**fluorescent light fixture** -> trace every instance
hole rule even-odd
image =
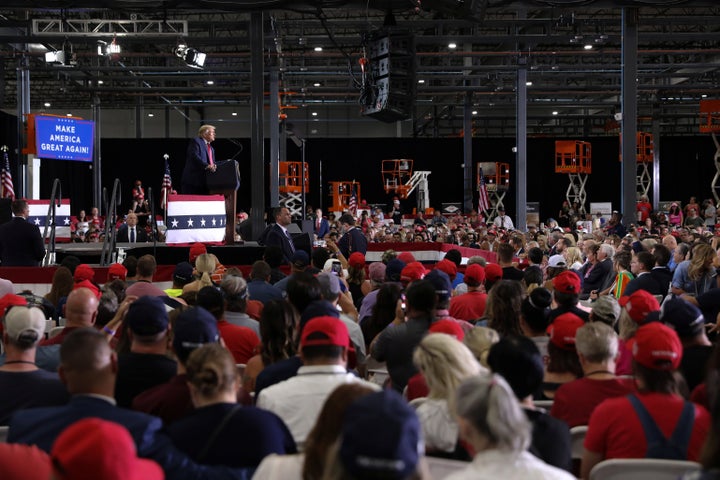
[[[317,82],[313,84],[315,88],[316,87],[320,87],[321,85],[321,83]]]
[[[314,51],[317,52],[321,52],[323,51],[323,47],[319,46],[315,47],[314,46]]]
[[[473,114],[471,115],[477,115],[478,113],[478,111],[477,110],[473,110],[471,113]]]
[[[146,116],[150,117],[154,117],[154,113],[148,113],[148,115]]]
[[[453,42],[452,42],[448,44],[448,48],[450,49],[454,49],[457,48],[457,44]]]
[[[532,86],[533,84],[533,82],[531,81],[527,81],[526,84],[526,86]]]
[[[315,117],[319,114],[316,112],[312,112],[311,115]]]
[[[103,85],[104,83],[104,81],[102,80],[98,80],[97,83],[99,85]]]
[[[214,85],[214,81],[212,80],[207,80],[206,83],[208,85]]]
[[[233,116],[237,116],[238,115],[237,112],[232,112],[231,115]]]
[[[418,82],[418,84],[424,84],[425,82],[425,80],[423,79],[419,79]]]
[[[552,115],[556,116],[556,114],[557,116],[559,112],[557,111],[552,111]]]
[[[586,50],[591,50],[593,49],[593,45],[591,44],[585,44],[583,48]]]
[[[49,102],[45,102],[44,104],[44,108],[45,106],[46,108],[51,106],[51,103]]]
[[[72,113],[67,113],[66,115],[67,117],[71,117],[72,115]]]

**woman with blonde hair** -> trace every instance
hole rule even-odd
[[[566,249],[563,253],[568,269],[578,271],[583,267],[583,261],[580,249],[575,246],[571,246]]]
[[[467,454],[458,443],[458,426],[452,414],[452,397],[455,390],[464,379],[487,371],[475,358],[470,350],[453,336],[440,333],[432,333],[423,338],[413,355],[413,362],[425,378],[429,391],[427,397],[412,400],[410,404],[416,411],[421,423],[427,451],[429,455],[449,456],[455,458],[467,458]]]
[[[216,256],[205,253],[200,255],[196,258],[195,267],[196,275],[198,278],[183,287],[183,294],[191,292],[196,292],[207,286],[214,286],[211,277],[215,270],[217,265]]]
[[[206,344],[192,352],[187,361],[187,379],[191,397],[195,410],[190,414],[167,427],[167,431],[174,445],[195,461],[207,465],[222,465],[238,468],[256,468],[266,456],[273,453],[282,454],[296,452],[295,442],[289,430],[278,416],[268,411],[253,407],[244,407],[236,403],[240,380],[234,359],[230,352],[219,344]]]
[[[678,295],[686,294],[697,297],[711,289],[718,287],[717,276],[716,271],[717,253],[709,244],[699,243],[692,248],[690,260],[686,260],[680,263],[675,270],[671,284],[671,290],[673,294]]]
[[[487,358],[491,347],[500,340],[498,332],[490,328],[477,326],[466,333],[463,342],[470,350],[476,359],[483,367],[488,368]]]
[[[455,412],[458,418],[461,438],[471,445],[476,454],[472,462],[464,469],[447,476],[445,480],[496,479],[512,479],[529,478],[542,480],[547,479],[569,480],[575,478],[568,473],[546,464],[527,451],[531,438],[531,425],[515,398],[514,394],[504,379],[498,375],[468,377],[458,388],[455,399]]]

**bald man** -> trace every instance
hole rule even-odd
[[[117,242],[143,243],[148,241],[147,234],[143,226],[138,226],[138,218],[136,214],[132,212],[129,212],[126,218],[126,223],[118,228],[117,235]]]
[[[61,344],[67,335],[74,330],[85,327],[93,327],[96,319],[99,301],[95,295],[90,289],[84,288],[79,288],[72,291],[68,297],[65,309],[66,317],[66,321],[65,328],[57,335],[51,338],[43,340],[40,345],[44,346]]]

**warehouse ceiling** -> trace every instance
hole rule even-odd
[[[528,68],[528,134],[533,135],[617,135],[621,89],[622,5],[637,11],[639,36],[637,85],[640,129],[648,129],[655,121],[664,135],[697,135],[700,100],[717,98],[720,79],[720,6],[715,2],[673,1],[531,1],[459,0],[327,1],[96,1],[33,1],[5,0],[0,8],[0,108],[17,113],[19,82],[29,74],[31,111],[79,108],[98,104],[104,109],[237,107],[250,106],[251,64],[250,15],[263,12],[265,89],[269,92],[269,71],[278,71],[281,110],[290,123],[318,105],[337,111],[335,121],[352,121],[359,116],[361,91],[369,80],[361,75],[360,59],[369,55],[368,35],[381,30],[410,32],[415,44],[416,71],[412,81],[416,91],[409,116],[414,136],[461,136],[465,109],[472,110],[474,136],[514,136],[518,68]],[[192,68],[179,56],[184,46],[207,55],[203,68]],[[46,63],[47,51],[65,51],[65,65]],[[114,42],[122,48],[120,54],[99,56],[98,49]]]

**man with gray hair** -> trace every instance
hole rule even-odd
[[[618,336],[611,327],[601,322],[590,322],[579,328],[576,333],[575,344],[580,363],[584,373],[584,377],[562,385],[556,392],[551,412],[552,416],[565,421],[571,427],[588,424],[591,415],[596,406],[608,398],[625,395],[634,390],[632,380],[626,380],[618,379],[615,375],[616,359],[618,355]]]
[[[203,125],[199,128],[197,136],[190,140],[188,146],[186,154],[186,162],[181,178],[183,194],[203,195],[208,193],[206,181],[206,172],[209,171],[215,172],[216,168],[215,152],[211,144],[215,139],[215,127],[212,125]]]
[[[249,295],[246,280],[239,274],[229,273],[225,275],[220,283],[220,288],[223,294],[225,305],[225,319],[228,323],[239,326],[249,328],[255,332],[260,339],[260,333],[259,322],[249,316],[246,312],[248,299]]]

